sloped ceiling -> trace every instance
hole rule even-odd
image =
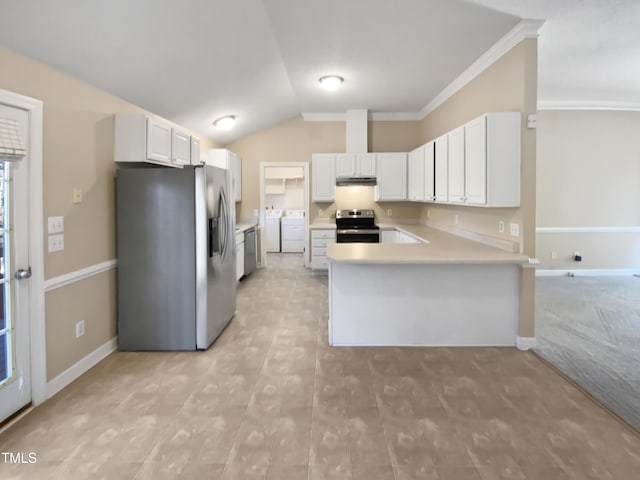
[[[613,86],[620,98],[640,100],[639,87],[637,72],[621,71],[612,64],[603,43],[591,42],[588,49],[605,68],[614,70],[614,77],[601,72],[590,77],[588,71],[599,69],[577,56],[568,59],[563,55],[580,49],[582,45],[571,36],[595,25],[597,16],[577,14],[583,4],[597,10],[597,0],[568,0],[562,3],[549,0],[263,0],[108,0],[0,0],[0,44],[58,69],[224,144],[303,112],[341,112],[353,108],[365,108],[375,112],[407,112],[416,114],[472,63],[517,24],[522,17],[548,19],[540,34],[540,99],[588,98],[589,88],[601,91]],[[334,72],[346,78],[343,88],[331,94],[319,89],[318,77]],[[639,51],[621,43],[637,40],[637,31],[628,34],[614,43],[623,57],[640,66]],[[226,113],[237,116],[237,126],[230,132],[216,131],[210,123]],[[621,12],[606,19],[630,22]],[[570,22],[576,16],[588,26],[581,28]],[[631,4],[631,0],[600,2],[610,4]],[[637,20],[638,6],[634,6],[632,18]],[[557,42],[563,53],[553,54]],[[556,21],[564,32],[560,39]],[[573,66],[568,73],[562,66]],[[570,3],[575,10],[562,7]]]

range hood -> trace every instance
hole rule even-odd
[[[377,184],[376,177],[336,177],[336,186],[374,186]]]

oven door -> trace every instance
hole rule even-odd
[[[379,243],[379,230],[375,229],[338,229],[336,237],[337,243]]]

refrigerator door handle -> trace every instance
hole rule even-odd
[[[226,198],[223,190],[221,190],[220,195],[219,203],[220,209],[219,216],[219,220],[222,224],[220,229],[223,233],[222,232],[221,245],[221,253],[223,260],[226,258],[228,243],[229,226],[228,224],[227,205]]]

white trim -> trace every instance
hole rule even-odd
[[[306,122],[346,122],[346,112],[302,112],[303,120]]]
[[[525,350],[533,349],[537,346],[537,342],[536,337],[525,337],[517,336],[516,341],[516,347],[520,350],[527,351]]]
[[[116,267],[116,259],[112,259],[88,267],[65,274],[49,279],[44,282],[44,291],[47,293],[54,290],[99,274],[110,270]]]
[[[640,111],[640,104],[635,102],[579,102],[575,101],[559,102],[549,102],[539,101],[537,107],[538,110],[583,110],[606,111]]]
[[[640,268],[632,268],[630,269],[540,269],[536,270],[536,276],[544,277],[559,276],[625,276],[640,275]]]
[[[369,113],[369,120],[376,121],[418,121],[423,118],[419,112],[376,112],[374,111]]]
[[[527,38],[537,38],[539,29],[544,25],[544,20],[524,19],[492,46],[424,107],[420,111],[420,118],[423,118],[441,105],[470,82],[477,76],[498,60],[519,43]]]
[[[536,233],[640,233],[640,226],[603,226],[599,227],[536,227]]]
[[[46,401],[46,346],[44,292],[44,261],[43,202],[43,101],[0,89],[0,103],[29,111],[29,149],[30,153],[29,176],[29,261],[33,272],[30,281],[30,346],[31,368],[31,401],[34,406]]]
[[[51,398],[57,393],[75,380],[117,349],[117,337],[114,337],[87,355],[70,367],[48,382],[46,387],[47,393],[47,398]]]

